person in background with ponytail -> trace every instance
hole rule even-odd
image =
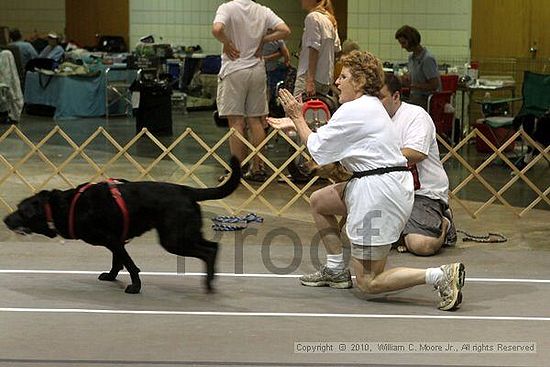
[[[294,91],[294,95],[298,97],[304,93],[308,96],[312,96],[318,93],[327,94],[330,90],[332,84],[335,60],[335,54],[341,51],[340,39],[338,35],[337,24],[331,0],[301,0],[302,8],[308,12],[304,22],[305,24],[301,42],[301,48],[296,81]]]

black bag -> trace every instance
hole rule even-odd
[[[38,69],[51,70],[55,70],[55,69],[58,65],[56,61],[52,59],[46,58],[37,58],[29,60],[25,66],[25,71],[29,71],[34,72],[36,67]]]
[[[139,107],[134,112],[136,119],[136,134],[140,132],[143,128],[146,128],[155,135],[164,136],[170,136],[173,134],[172,109],[171,101],[172,89],[169,83],[165,82],[160,82],[156,81],[137,81],[132,84],[130,91],[140,91],[140,98]]]
[[[53,106],[44,105],[36,104],[25,104],[25,110],[26,114],[38,116],[51,117],[53,117],[55,113],[56,108]]]

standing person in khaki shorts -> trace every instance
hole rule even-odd
[[[251,143],[256,146],[264,139],[266,135],[261,123],[262,117],[268,115],[268,107],[266,97],[266,86],[267,82],[264,62],[260,55],[263,44],[288,37],[291,31],[283,20],[270,9],[251,0],[233,0],[219,6],[213,22],[212,35],[223,44],[222,64],[218,79],[217,104],[220,116],[228,117],[229,126],[244,136],[247,123],[250,130]],[[229,141],[231,154],[237,156],[241,162],[247,157],[247,147],[236,136],[232,136]],[[266,177],[259,159],[255,159],[250,171],[246,177],[259,180]],[[268,28],[274,31],[268,34]]]

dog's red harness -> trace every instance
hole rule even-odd
[[[117,186],[120,182],[113,179],[109,179],[104,183],[107,183],[112,196],[120,210],[123,218],[123,228],[121,238],[121,242],[126,242],[129,228],[129,214],[128,209],[120,191]],[[70,238],[76,239],[74,227],[75,219],[75,209],[77,201],[84,192],[96,183],[88,183],[80,188],[73,197],[70,205],[68,221],[68,229]],[[52,212],[50,204],[46,202],[45,207],[45,214],[49,229],[55,230]]]

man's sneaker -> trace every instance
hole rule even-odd
[[[452,264],[443,265],[439,268],[443,271],[443,277],[435,286],[435,287],[439,294],[440,300],[438,307],[440,310],[449,311],[455,310],[459,308],[462,301],[462,294],[461,290],[464,285],[465,273],[465,266],[461,263],[454,263]]]
[[[456,244],[457,240],[457,235],[456,228],[454,224],[453,216],[452,212],[450,208],[448,208],[443,212],[444,219],[448,222],[449,226],[447,227],[447,231],[443,244],[443,246],[453,246]]]
[[[349,269],[345,269],[339,272],[334,271],[330,269],[325,265],[323,265],[320,270],[312,274],[304,275],[300,278],[301,284],[305,286],[316,287],[328,286],[333,288],[346,289],[352,287],[352,282],[351,275]]]

